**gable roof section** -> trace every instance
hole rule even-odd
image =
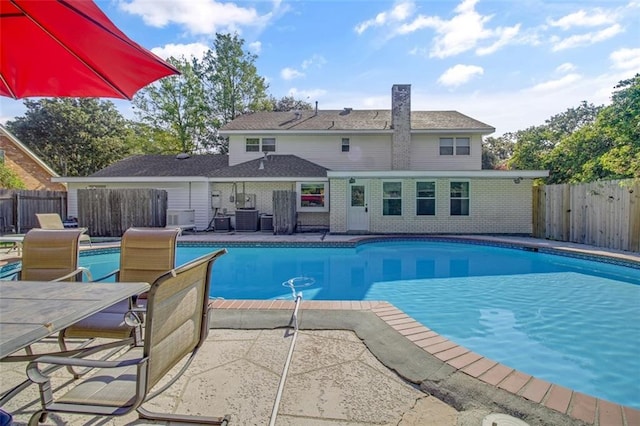
[[[52,177],[58,177],[59,175],[33,152],[28,148],[10,132],[7,128],[0,124],[0,137],[4,137],[8,140],[23,152],[43,169]]]
[[[328,110],[320,111],[306,110],[298,112],[257,112],[241,115],[225,125],[220,130],[221,134],[227,134],[256,131],[314,131],[318,132],[331,131],[391,131],[391,110],[357,110],[345,109],[343,110]],[[456,111],[411,111],[411,131],[474,131],[492,133],[495,128]]]
[[[214,181],[218,179],[243,178],[326,178],[328,169],[294,155],[271,155],[232,166],[228,166],[228,156],[224,154],[207,154],[203,155],[194,155],[184,159],[179,159],[172,155],[139,155],[126,158],[87,177],[92,180],[104,178],[130,178],[189,177],[208,178]],[[74,182],[83,178],[72,178]]]
[[[221,168],[228,167],[228,156],[221,154],[208,154],[206,155],[195,155],[180,159],[174,155],[138,155],[126,158],[111,165],[89,176],[93,178],[128,177],[187,177],[192,176],[205,177],[209,177],[217,170]]]
[[[294,155],[269,155],[265,158],[262,158],[249,161],[225,168],[220,169],[211,177],[230,178],[234,177],[241,178],[298,178],[321,177],[326,178],[328,169]]]

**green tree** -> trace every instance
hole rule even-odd
[[[499,137],[488,137],[483,140],[482,147],[482,169],[502,169],[507,167],[506,162],[513,155],[514,144],[512,140],[512,134],[508,133]]]
[[[0,188],[11,189],[26,189],[26,185],[14,171],[10,169],[2,162],[0,162]]]
[[[140,90],[133,99],[136,115],[140,121],[148,125],[148,129],[138,128],[143,131],[143,137],[161,144],[155,147],[146,143],[147,148],[154,151],[158,150],[165,153],[178,152],[192,153],[209,150],[215,146],[215,129],[219,127],[219,121],[212,119],[211,108],[207,103],[202,81],[195,71],[195,62],[190,62],[183,58],[178,59],[170,58],[169,62],[181,71],[181,75],[166,77]]]
[[[130,123],[129,130],[126,136],[127,145],[129,146],[129,155],[148,154],[174,154],[182,152],[182,145],[175,135],[169,131],[156,127],[151,126],[145,123],[132,121]]]
[[[547,156],[547,166],[551,171],[549,183],[578,182],[589,182],[600,179],[612,179],[632,177],[640,177],[640,74],[633,78],[621,81],[614,89],[611,105],[598,109],[597,115],[591,123],[586,123],[569,135],[565,136]]]
[[[278,112],[285,112],[299,110],[311,110],[314,108],[310,103],[303,100],[296,99],[292,96],[285,96],[277,100],[275,97],[271,97],[271,102],[273,106],[272,110]]]
[[[602,167],[614,177],[640,177],[640,74],[636,74],[633,78],[624,80],[614,87],[615,91],[612,96],[612,104],[604,109],[599,116],[596,123],[610,141],[612,146],[610,150],[601,156]]]
[[[258,56],[243,50],[244,40],[239,38],[237,34],[216,34],[213,49],[206,52],[198,68],[200,76],[205,86],[208,103],[212,109],[213,117],[221,125],[226,124],[241,114],[252,111],[270,110],[272,106],[266,93],[268,86],[264,78],[258,75],[255,63]]]
[[[47,98],[38,100],[25,100],[26,114],[6,123],[6,127],[38,156],[62,176],[87,176],[128,155],[128,147],[126,142],[127,122],[118,111],[113,103],[92,98]]]

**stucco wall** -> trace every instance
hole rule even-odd
[[[369,179],[369,201],[370,223],[369,233],[465,233],[528,234],[532,232],[531,206],[532,202],[531,180],[524,179],[518,185],[510,179],[388,179],[402,182],[402,216],[382,216],[382,179]],[[330,179],[331,195],[331,233],[341,233],[348,232],[347,225],[348,204],[346,179]],[[436,181],[436,216],[416,216],[415,184],[416,180],[425,181]],[[449,190],[451,181],[468,181],[470,185],[470,197],[469,216],[450,216]]]

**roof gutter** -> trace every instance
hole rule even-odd
[[[432,178],[479,178],[502,179],[514,179],[518,178],[525,179],[529,179],[546,177],[550,174],[548,170],[512,170],[508,171],[494,170],[452,171],[412,171],[393,170],[389,171],[327,171],[328,178],[423,178],[427,177]]]

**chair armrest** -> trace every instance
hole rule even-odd
[[[81,274],[86,276],[88,281],[93,281],[92,274],[91,276],[90,270],[84,267],[78,267],[77,269],[70,273],[52,280],[53,281],[57,282],[58,281],[62,281],[77,275]]]
[[[40,399],[43,406],[47,406],[54,401],[53,394],[53,389],[50,382],[50,378],[47,374],[58,369],[54,366],[75,366],[87,368],[113,368],[133,366],[136,365],[139,373],[148,361],[148,357],[131,359],[119,361],[107,361],[92,359],[75,358],[55,356],[42,356],[33,361],[29,362],[26,369],[26,374],[31,382],[38,384],[40,391]],[[48,369],[40,369],[38,365],[40,363],[49,365]]]
[[[121,270],[117,269],[113,271],[112,271],[106,275],[100,277],[92,280],[93,282],[97,282],[102,281],[113,276],[116,276],[116,280],[117,282],[117,278],[120,271]]]

